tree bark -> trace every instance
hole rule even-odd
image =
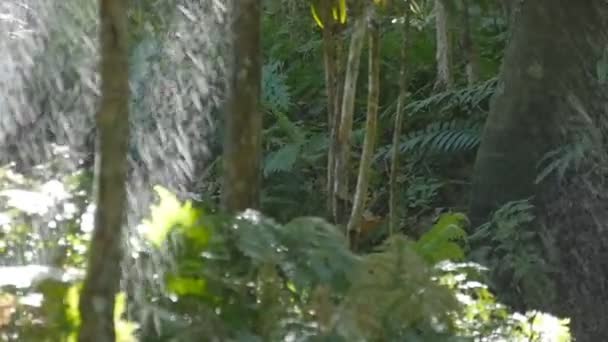
[[[366,32],[367,20],[367,8],[362,15],[356,19],[354,26],[350,44],[342,97],[340,124],[338,128],[334,180],[334,207],[336,223],[346,223],[348,209],[349,195],[349,168],[351,148],[351,139],[355,106],[355,101],[357,82],[359,74],[360,59]]]
[[[410,25],[409,21],[410,15],[409,1],[406,1],[405,13],[405,18],[402,29],[401,56],[401,61],[399,83],[399,93],[397,101],[392,142],[391,163],[391,167],[389,179],[389,234],[391,235],[398,230],[398,218],[399,209],[397,176],[399,172],[400,165],[399,156],[399,144],[403,122],[403,113],[407,99],[407,90],[408,86],[407,82],[408,74],[407,56],[408,52]]]
[[[120,268],[122,257],[122,227],[126,204],[126,189],[128,134],[129,127],[128,122],[129,108],[127,4],[121,0],[100,0],[99,4],[101,27],[100,41],[101,45],[101,106],[96,116],[99,137],[96,176],[96,203],[95,224],[89,254],[89,260],[79,306],[81,321],[79,342],[115,342],[114,313],[115,297],[118,291],[121,273]]]
[[[452,44],[450,36],[450,18],[448,8],[444,0],[435,0],[435,14],[436,18],[435,22],[436,30],[436,50],[437,76],[434,89],[439,90],[444,90],[450,88],[453,84],[452,55]]]
[[[232,7],[233,14],[232,19],[233,51],[230,69],[225,121],[225,136],[223,156],[224,176],[222,199],[224,209],[229,212],[238,212],[249,208],[258,209],[260,201],[261,165],[262,143],[261,145],[262,113],[259,107],[260,103],[261,81],[261,5],[259,0],[241,0],[233,2]]]
[[[472,36],[468,0],[462,0],[463,9],[462,10],[462,44],[466,61],[466,67],[467,84],[471,85],[475,83],[479,80],[479,57]]]
[[[367,117],[366,122],[364,143],[358,175],[356,189],[353,201],[353,206],[347,229],[347,233],[354,233],[358,235],[360,232],[360,226],[366,203],[369,181],[372,165],[377,132],[380,84],[380,39],[379,30],[373,14],[369,18],[369,59],[368,82]]]
[[[606,178],[605,164],[598,165],[600,158],[586,157],[585,167],[571,172],[564,180],[553,176],[538,184],[534,181],[538,173],[537,165],[543,156],[579,134],[600,130],[594,149],[605,157],[602,139],[606,137],[606,120],[605,113],[608,100],[606,84],[598,74],[598,64],[603,58],[608,41],[608,9],[604,2],[599,0],[576,2],[565,0],[523,1],[512,29],[512,37],[505,55],[501,78],[502,83],[495,95],[484,131],[474,171],[470,217],[474,226],[485,221],[492,211],[507,202],[534,196],[534,203],[539,207],[537,227],[547,227],[554,253],[555,265],[559,271],[555,276],[559,302],[550,305],[555,313],[572,318],[572,328],[579,341],[602,341],[608,339],[608,328],[604,321],[608,314],[608,290],[604,284],[608,274],[608,238],[607,234],[608,210],[605,185],[601,180]]]
[[[329,213],[332,220],[336,223],[340,222],[343,212],[345,208],[336,208],[339,198],[336,192],[338,187],[336,179],[337,155],[339,151],[339,129],[342,118],[342,106],[344,90],[345,70],[344,45],[337,36],[335,43],[336,53],[336,90],[334,102],[335,113],[330,133],[330,140],[329,147],[332,158],[330,165],[331,169],[327,172],[332,174],[328,187],[332,190],[328,196],[328,206],[331,210]]]
[[[337,44],[335,36],[335,24],[331,13],[332,7],[330,1],[323,1],[321,10],[324,25],[323,32],[323,50],[325,77],[325,83],[327,98],[327,112],[329,137],[328,152],[327,175],[327,200],[326,207],[329,218],[333,215],[334,181],[335,157],[335,144],[332,143],[335,139],[337,126],[340,121],[340,114],[337,99],[337,92],[338,86],[337,79],[338,75]]]

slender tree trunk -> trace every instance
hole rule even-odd
[[[336,127],[340,120],[340,115],[337,100],[337,93],[338,85],[337,81],[338,75],[337,44],[335,36],[335,26],[333,22],[331,2],[325,1],[322,4],[322,14],[324,26],[323,31],[323,49],[325,76],[325,82],[327,97],[327,114],[328,120],[329,142],[327,172],[327,200],[326,207],[328,216],[332,216],[333,210],[334,187],[335,149],[333,142],[335,138]]]
[[[343,45],[338,36],[336,39],[335,44],[336,52],[336,82],[335,87],[336,91],[335,95],[334,104],[335,111],[330,132],[330,140],[329,147],[332,158],[330,165],[331,167],[327,174],[331,174],[328,188],[331,189],[328,198],[328,206],[331,210],[330,215],[333,221],[337,223],[340,221],[339,209],[335,207],[338,200],[338,197],[336,192],[338,187],[336,179],[337,156],[339,149],[339,135],[338,133],[342,116],[341,111],[343,99],[345,74],[344,70],[345,64]]]
[[[259,0],[236,0],[232,3],[233,19],[232,27],[233,51],[230,71],[225,121],[225,138],[223,155],[224,171],[224,180],[222,198],[224,209],[229,212],[236,212],[251,208],[258,209],[260,200],[261,166],[262,146],[261,142],[262,116],[259,106],[261,86],[261,51],[260,47],[261,31],[261,4]]]
[[[452,55],[452,44],[449,31],[450,27],[450,18],[448,8],[444,2],[445,0],[435,0],[435,12],[436,18],[435,22],[436,28],[436,52],[437,74],[436,82],[434,88],[437,90],[442,90],[450,88],[453,84]]]
[[[407,97],[408,60],[407,59],[409,41],[410,23],[409,25],[410,14],[409,1],[406,1],[405,10],[405,18],[402,29],[401,56],[401,62],[399,82],[399,93],[397,101],[392,142],[393,149],[391,155],[391,167],[389,179],[389,234],[391,235],[398,230],[399,211],[397,176],[399,172],[399,143],[403,121],[403,113]]]
[[[349,193],[349,167],[351,148],[350,143],[352,132],[357,81],[359,74],[360,59],[366,32],[367,20],[367,9],[360,17],[356,18],[351,39],[344,83],[344,89],[342,97],[340,124],[338,128],[337,137],[334,182],[335,191],[334,200],[334,214],[337,223],[345,223],[348,211]]]
[[[368,82],[367,117],[366,122],[364,143],[362,152],[352,210],[347,228],[347,232],[359,235],[362,218],[365,208],[374,152],[377,133],[377,126],[379,105],[380,77],[380,39],[379,30],[373,14],[371,14],[369,21],[369,59]]]
[[[96,116],[99,138],[96,177],[96,202],[95,225],[90,248],[88,265],[79,305],[81,324],[79,335],[79,342],[115,342],[114,313],[115,296],[118,292],[121,272],[120,267],[122,256],[122,227],[126,204],[126,189],[129,103],[128,64],[128,38],[126,2],[119,0],[100,0],[99,4],[101,27],[101,106]]]
[[[473,39],[471,31],[471,27],[469,9],[469,4],[468,0],[462,0],[463,7],[462,12],[462,45],[464,50],[466,61],[466,70],[467,82],[470,86],[479,80],[479,58]]]
[[[605,115],[608,104],[605,49],[608,44],[608,8],[604,1],[596,0],[577,2],[566,0],[537,0],[522,2],[505,57],[501,76],[502,84],[495,96],[482,138],[474,172],[470,218],[474,225],[484,222],[492,211],[508,201],[534,196],[534,202],[538,207],[537,228],[546,227],[547,250],[552,251],[558,300],[550,306],[553,313],[572,318],[572,328],[578,341],[608,341],[608,326],[604,323],[608,313],[608,289],[606,285],[608,252],[608,201],[605,182],[606,176],[606,150],[601,140],[605,139],[608,126]],[[600,129],[600,138],[594,140],[594,148],[589,150],[582,167],[567,174],[565,178],[549,177],[539,185],[535,183],[540,159],[548,152],[562,145],[577,134],[586,134]],[[597,153],[603,158],[593,158]]]
[[[334,123],[332,128],[334,128],[334,140],[338,141],[337,140],[337,129],[339,127],[341,120],[341,112],[343,100],[344,92],[345,69],[344,46],[338,34],[335,38],[336,58],[336,81],[335,88],[336,86],[335,102],[334,107],[336,111],[336,115],[334,117]]]

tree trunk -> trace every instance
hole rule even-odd
[[[126,189],[128,134],[128,117],[129,113],[128,54],[127,4],[121,0],[101,0],[99,4],[101,28],[101,106],[96,116],[99,138],[96,175],[96,202],[95,225],[90,248],[88,265],[79,305],[81,324],[79,335],[79,342],[115,342],[114,313],[115,296],[118,292],[121,272],[120,267],[122,256],[122,227],[126,204]]]
[[[512,27],[512,25],[516,8],[520,6],[517,2],[510,0],[502,0],[500,1],[504,17],[506,20],[509,27]]]
[[[405,14],[405,21],[404,19],[401,47],[401,62],[399,82],[399,93],[397,101],[397,106],[395,116],[393,136],[392,140],[391,165],[389,180],[389,234],[391,235],[397,231],[399,222],[398,212],[399,213],[397,174],[399,173],[399,144],[403,122],[403,113],[407,97],[408,60],[407,59],[409,40],[410,25],[409,21],[410,15],[409,1],[406,1]]]
[[[230,71],[225,119],[225,138],[223,155],[224,171],[224,181],[222,194],[223,208],[229,212],[236,212],[251,208],[258,209],[260,201],[261,163],[262,146],[261,142],[262,116],[259,106],[261,86],[261,51],[260,47],[261,31],[261,5],[259,0],[240,0],[233,2],[232,7],[233,14],[232,18],[233,51]]]
[[[355,103],[356,89],[359,72],[360,60],[364,40],[366,32],[367,20],[367,8],[362,15],[356,18],[351,39],[344,83],[344,89],[342,97],[340,124],[338,128],[338,135],[336,143],[336,153],[334,181],[334,207],[336,223],[345,223],[347,217],[349,196],[349,167],[351,148],[350,143],[352,132]]]
[[[327,172],[327,200],[326,207],[329,218],[333,214],[334,183],[335,151],[335,144],[331,143],[335,140],[337,126],[340,121],[340,114],[337,99],[336,100],[338,85],[337,81],[338,73],[337,46],[335,35],[335,26],[332,16],[332,8],[331,3],[323,0],[321,9],[324,26],[323,31],[323,50],[325,77],[325,84],[327,96],[327,114],[328,120],[329,142]]]
[[[436,18],[435,22],[436,28],[436,52],[437,74],[436,82],[434,88],[437,90],[444,90],[450,88],[453,84],[452,57],[452,44],[449,31],[450,27],[450,18],[448,8],[444,0],[435,0],[435,14]]]
[[[479,58],[472,36],[468,0],[462,0],[463,9],[462,10],[462,44],[466,61],[466,67],[467,84],[471,85],[475,83],[479,80]]]
[[[380,43],[379,30],[372,14],[369,21],[369,56],[368,85],[367,114],[364,143],[358,175],[356,188],[351,215],[347,227],[347,233],[351,233],[359,234],[361,221],[365,207],[376,139],[379,104],[380,78]]]
[[[608,103],[607,88],[603,80],[606,74],[598,75],[598,62],[602,60],[608,41],[608,9],[604,2],[599,0],[576,2],[565,0],[523,1],[515,24],[512,28],[512,37],[505,56],[501,78],[502,84],[495,96],[483,135],[475,166],[470,217],[474,225],[484,222],[492,211],[508,201],[532,197],[539,208],[538,227],[547,227],[556,254],[554,264],[560,270],[555,276],[559,301],[551,306],[558,314],[572,318],[573,330],[579,341],[608,341],[608,327],[604,321],[608,314],[608,289],[605,284],[608,273],[608,238],[607,233],[608,211],[605,184],[600,181],[605,178],[605,164],[597,165],[606,156],[601,140],[606,134],[605,108]],[[603,158],[587,156],[586,167],[563,178],[551,177],[539,184],[535,183],[538,162],[547,152],[564,145],[565,139],[594,130],[601,130],[600,138],[595,141],[595,149]]]
[[[345,75],[345,71],[344,44],[341,42],[339,37],[335,37],[336,59],[336,82],[335,87],[336,90],[334,102],[335,113],[330,133],[330,140],[329,147],[332,158],[330,165],[331,167],[327,174],[331,173],[331,178],[327,188],[331,189],[328,198],[328,207],[331,211],[329,213],[334,223],[340,222],[340,215],[343,215],[344,208],[340,209],[334,206],[337,205],[339,198],[336,192],[338,187],[336,179],[337,156],[339,149],[339,133],[338,133],[342,116],[341,111],[343,99]]]

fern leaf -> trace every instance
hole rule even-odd
[[[262,71],[262,102],[266,108],[272,111],[279,111],[283,112],[288,110],[292,103],[291,96],[291,91],[287,83],[287,75],[281,70],[283,66],[282,62],[276,61],[271,61],[263,66]]]
[[[301,127],[297,125],[292,121],[291,121],[287,115],[282,112],[273,112],[273,113],[277,121],[277,124],[290,139],[294,143],[301,144],[305,143],[306,137],[306,133]]]
[[[363,260],[363,266],[354,281],[347,297],[346,303],[349,312],[355,313],[356,324],[350,326],[357,326],[368,335],[369,340],[392,340],[386,327],[410,327],[415,326],[419,328],[433,330],[433,324],[429,324],[429,319],[444,323],[449,322],[449,312],[457,311],[459,306],[453,295],[447,287],[443,287],[433,281],[433,271],[419,254],[413,249],[412,242],[401,236],[397,235],[388,239],[378,252],[366,255]]]
[[[476,85],[453,89],[438,93],[421,100],[411,102],[405,109],[410,115],[422,112],[426,112],[437,109],[441,112],[447,112],[458,108],[463,109],[487,109],[487,105],[498,84],[498,79],[494,78]]]
[[[273,173],[278,172],[282,172],[291,171],[293,168],[301,150],[301,144],[295,143],[287,144],[282,147],[278,150],[271,153],[267,156],[264,165],[264,175],[267,176]]]
[[[462,227],[467,224],[468,220],[464,214],[452,213],[454,214],[446,214],[442,215],[437,223],[414,244],[414,249],[428,261],[434,264],[447,259],[458,261],[464,259],[464,250],[454,241],[465,239],[467,234]]]
[[[480,142],[481,126],[474,122],[453,120],[445,122],[431,124],[420,130],[409,133],[402,141],[399,146],[399,150],[403,153],[417,149],[418,150],[422,149],[437,152],[458,152],[467,151],[476,148]],[[389,149],[384,149],[379,152],[387,159]]]

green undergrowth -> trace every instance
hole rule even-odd
[[[487,270],[478,264],[467,262],[469,249],[466,217],[458,213],[445,213],[416,240],[400,235],[391,236],[369,253],[357,254],[352,252],[340,230],[318,217],[299,217],[282,224],[256,211],[247,211],[235,216],[212,213],[191,202],[183,202],[163,187],[155,187],[158,200],[151,208],[150,215],[131,236],[127,264],[135,266],[126,272],[143,275],[135,283],[132,278],[117,299],[115,322],[119,341],[193,341],[205,336],[205,340],[238,341],[498,341],[569,341],[568,322],[540,312],[515,313],[497,300],[485,281]],[[79,320],[77,302],[86,252],[86,204],[68,204],[78,199],[67,194],[80,191],[72,177],[66,177],[66,196],[48,205],[44,212],[29,212],[19,206],[15,196],[26,194],[32,198],[42,198],[49,185],[60,186],[43,175],[22,176],[9,168],[3,169],[2,182],[4,201],[1,246],[14,258],[5,260],[16,266],[0,266],[1,294],[0,334],[5,341],[71,341],[75,339]],[[69,239],[60,242],[68,247],[33,244],[30,254],[19,254],[21,244],[35,239],[52,218]],[[66,256],[50,266],[35,265],[36,259],[52,250],[62,251]],[[481,232],[496,229],[509,232],[514,223],[490,223]],[[74,205],[79,211],[61,221],[57,213]],[[494,221],[503,222],[507,211],[502,211]],[[528,217],[518,213],[519,221]],[[515,208],[526,209],[522,203]]]
[[[206,213],[189,202],[182,203],[164,189],[158,187],[159,201],[142,231],[150,246],[149,252],[172,256],[173,268],[163,276],[165,300],[159,300],[158,312],[171,312],[182,319],[163,321],[166,328],[158,340],[173,338],[187,341],[189,337],[204,334],[224,340],[245,341],[281,341],[291,339],[301,341],[430,341],[492,340],[529,341],[566,341],[570,340],[567,320],[561,320],[540,312],[514,313],[500,303],[482,281],[485,268],[477,264],[466,262],[467,220],[463,214],[451,213],[442,215],[432,227],[416,241],[402,235],[394,235],[372,252],[362,255],[353,253],[339,230],[322,219],[314,217],[299,217],[282,225],[256,211],[246,211],[234,217]]]

